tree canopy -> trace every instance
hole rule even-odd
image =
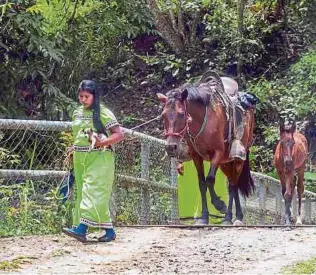
[[[242,90],[254,92],[261,100],[256,113],[256,142],[253,150],[254,164],[258,169],[271,171],[271,153],[277,138],[277,124],[280,116],[294,116],[298,122],[309,121],[315,116],[316,64],[315,32],[316,20],[314,16],[316,9],[314,0],[166,0],[138,0],[130,1],[108,0],[1,0],[0,5],[0,117],[67,120],[76,101],[77,84],[84,78],[96,79],[101,86],[105,100],[111,98],[110,93],[114,91],[132,100],[144,101],[149,107],[158,104],[155,100],[155,93],[167,90],[171,87],[193,79],[209,68],[237,79]],[[133,126],[142,115],[139,109],[122,110],[120,100],[113,101],[109,104],[115,104],[127,126]],[[137,91],[141,97],[134,97]]]

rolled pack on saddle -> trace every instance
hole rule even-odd
[[[241,140],[244,134],[244,130],[246,123],[246,114],[248,110],[255,108],[255,107],[259,100],[254,94],[242,92],[238,92],[238,84],[234,79],[227,77],[220,77],[215,71],[207,71],[196,84],[187,87],[188,90],[198,88],[203,88],[209,92],[212,98],[211,103],[213,110],[216,104],[220,104],[224,106],[225,111],[228,123],[225,139],[229,147],[229,158],[239,158],[245,161],[246,157],[246,149]],[[181,148],[179,158],[180,161],[186,161],[190,160],[189,150],[188,146],[184,141],[180,145]]]

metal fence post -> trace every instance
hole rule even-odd
[[[311,199],[310,197],[306,197],[304,204],[305,212],[305,223],[309,223],[307,224],[311,223],[311,216],[312,218],[311,214],[312,210],[311,212]]]
[[[171,197],[171,206],[172,204],[171,213],[171,219],[172,223],[178,223],[178,197],[176,192],[174,192]],[[177,181],[178,177],[177,164],[176,158],[171,158],[170,163],[170,167],[171,185],[173,187],[177,187]]]
[[[140,223],[144,225],[146,225],[150,223],[150,193],[148,187],[142,187],[141,192],[141,202],[140,219]],[[150,146],[148,142],[142,140],[141,143],[141,178],[144,179],[149,180],[149,176],[150,158],[149,160],[150,154]]]
[[[258,194],[259,198],[260,217],[260,224],[265,224],[265,217],[266,203],[265,199],[266,191],[265,180],[261,181],[263,182],[259,182]]]
[[[276,206],[276,210],[279,220],[278,222],[281,223],[282,221],[283,213],[282,208],[283,210],[282,204],[283,206],[282,197],[282,189],[281,185],[276,185],[275,188],[275,198]]]

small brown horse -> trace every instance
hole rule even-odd
[[[305,163],[307,156],[307,141],[304,136],[296,131],[295,123],[285,126],[283,120],[280,124],[280,139],[277,145],[274,157],[274,162],[282,187],[282,192],[285,202],[285,225],[290,226],[291,211],[290,210],[292,198],[295,186],[295,172],[297,172],[297,183],[298,205],[298,214],[296,224],[302,224],[301,217],[301,203],[304,190],[304,175]]]
[[[231,140],[227,140],[227,131],[229,122],[224,106],[219,97],[212,93],[210,82],[205,82],[188,89],[184,86],[169,91],[167,95],[157,94],[159,100],[165,104],[162,115],[163,117],[166,140],[166,150],[169,156],[174,157],[178,157],[181,152],[181,141],[184,140],[188,143],[189,149],[189,153],[194,162],[197,171],[202,204],[202,214],[198,222],[208,224],[209,215],[206,198],[207,187],[211,197],[211,201],[215,208],[222,213],[226,213],[224,222],[228,223],[232,223],[232,210],[233,200],[235,200],[236,214],[237,223],[242,223],[243,215],[239,199],[238,188],[244,196],[248,196],[253,190],[254,184],[250,175],[249,158],[249,146],[252,144],[254,123],[254,115],[253,110],[246,111],[245,127],[241,142],[247,150],[247,155],[245,160],[237,158],[233,159],[229,157],[230,144]],[[219,166],[227,177],[229,182],[229,199],[228,210],[225,204],[215,192],[214,187],[216,173]],[[208,174],[205,178],[203,160],[211,161],[211,166]],[[212,79],[218,82],[221,79]]]

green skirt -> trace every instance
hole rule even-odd
[[[112,151],[93,151],[89,152],[81,151],[75,151],[73,160],[74,164],[75,182],[75,193],[76,195],[75,206],[73,210],[73,223],[76,227],[80,222],[91,227],[104,228],[114,228],[111,220],[109,208],[110,200],[114,178],[114,159]]]

